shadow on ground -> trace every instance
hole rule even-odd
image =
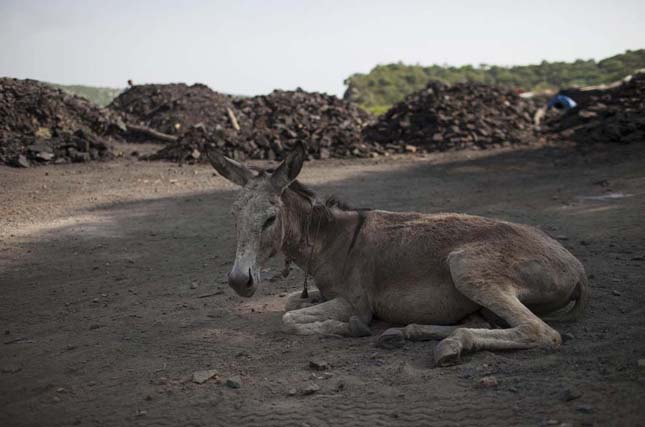
[[[386,171],[366,172],[359,166],[337,166],[357,169],[351,178],[313,186],[319,193],[334,193],[357,207],[433,212],[453,211],[490,216],[535,225],[556,237],[584,262],[590,277],[593,303],[583,322],[555,325],[568,339],[560,351],[483,352],[467,357],[459,367],[431,369],[430,356],[435,343],[409,343],[402,350],[386,351],[373,347],[374,338],[346,339],[289,336],[280,332],[280,316],[286,293],[299,289],[303,274],[295,270],[287,280],[265,281],[253,299],[241,300],[224,283],[235,252],[233,220],[228,211],[235,194],[232,190],[97,206],[77,214],[87,220],[41,232],[17,247],[0,280],[0,316],[4,331],[0,355],[0,422],[4,425],[340,425],[536,425],[567,422],[575,424],[636,425],[645,418],[645,370],[637,362],[645,357],[645,289],[642,285],[645,190],[644,148],[635,146],[584,156],[552,149],[505,153],[485,158],[442,163],[416,162]],[[200,385],[190,382],[192,372],[215,368],[216,378]],[[307,362],[314,357],[331,363],[329,372],[309,371]],[[282,265],[276,259],[263,274],[266,280],[277,274]],[[238,374],[242,380],[240,389],[228,388],[223,381]],[[480,386],[480,378],[493,375],[499,382],[495,387]],[[321,390],[308,397],[300,392],[314,382]]]

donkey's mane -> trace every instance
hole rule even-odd
[[[316,208],[338,209],[343,211],[364,210],[367,209],[354,209],[344,202],[333,195],[326,197],[323,203],[320,203],[317,196],[313,190],[299,181],[295,179],[289,186],[288,188],[297,195],[305,199]],[[257,171],[259,176],[263,176],[267,174],[272,174],[275,169],[270,168],[266,169],[258,169]]]
[[[333,195],[326,197],[323,203],[319,203],[316,195],[313,190],[297,180],[295,180],[290,184],[288,188],[297,195],[308,200],[315,207],[323,207],[327,209],[336,209],[344,211],[351,211],[355,210],[346,203]]]

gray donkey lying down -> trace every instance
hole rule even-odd
[[[260,281],[260,263],[280,252],[313,277],[319,291],[304,300],[297,292],[289,297],[283,320],[285,331],[297,334],[331,334],[345,336],[364,336],[370,333],[368,325],[375,318],[406,327],[388,329],[378,338],[378,344],[385,347],[401,346],[406,340],[441,340],[435,349],[434,360],[440,366],[456,363],[464,351],[522,349],[538,347],[557,348],[561,343],[561,335],[537,316],[563,308],[574,301],[568,317],[577,318],[588,302],[588,285],[583,265],[560,244],[536,228],[487,218],[451,213],[429,214],[375,210],[353,210],[336,201],[318,202],[312,192],[296,180],[305,159],[305,148],[299,143],[274,172],[255,172],[211,149],[207,156],[220,175],[243,187],[232,208],[236,221],[237,245],[235,263],[228,277],[230,286],[242,297],[252,297]],[[469,326],[478,317],[480,322]]]

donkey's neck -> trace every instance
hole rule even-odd
[[[340,211],[322,206],[315,207],[310,201],[288,189],[283,195],[283,201],[285,208],[285,214],[283,218],[285,232],[282,249],[283,253],[304,271],[314,274],[330,260],[331,252],[346,251],[351,243],[353,226],[356,222],[357,214],[353,212]]]

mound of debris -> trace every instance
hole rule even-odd
[[[589,143],[622,143],[645,142],[645,72],[639,72],[626,78],[621,82],[604,87],[573,89],[562,90],[560,93],[573,99],[579,105],[563,114],[550,114],[542,127],[552,137],[571,140],[582,144]]]
[[[409,95],[401,102],[396,104],[372,125],[365,128],[363,135],[365,140],[384,144],[389,150],[408,146],[409,150],[436,151],[474,147],[484,148],[494,146],[531,142],[535,140],[533,118],[536,108],[532,101],[521,97],[505,88],[470,82],[449,86],[433,80],[422,90]]]
[[[228,106],[225,117],[228,124],[214,124],[210,122],[202,122],[195,125],[182,135],[177,142],[169,144],[157,153],[148,158],[153,159],[162,159],[182,162],[201,161],[205,160],[202,154],[208,145],[216,147],[226,155],[235,159],[281,159],[296,141],[303,141],[308,148],[310,157],[322,159],[333,157],[367,157],[385,151],[377,144],[363,144],[361,136],[362,128],[373,120],[371,115],[358,107],[334,96],[317,93],[311,93],[298,89],[294,91],[285,91],[277,90],[268,95],[234,100],[233,107]]]
[[[113,157],[113,153],[103,136],[124,125],[115,114],[107,110],[99,108],[86,99],[72,95],[38,81],[7,78],[0,78],[0,163],[21,167],[27,167],[33,164],[79,162],[91,160],[101,160]]]
[[[201,84],[188,85],[180,83],[178,84],[154,84],[136,85],[131,87],[116,97],[108,107],[122,115],[128,123],[153,129],[167,135],[181,136],[193,126],[201,124],[209,129],[214,129],[233,127],[232,121],[236,121],[234,114],[235,107],[231,96],[212,91],[208,86]],[[141,135],[144,140],[147,135]]]
[[[373,119],[370,114],[353,104],[342,100],[335,96],[312,92],[306,92],[301,89],[293,91],[276,90],[268,95],[238,100],[236,104],[243,115],[249,117],[252,125],[249,132],[242,136],[243,140],[242,145],[254,143],[268,158],[281,157],[285,147],[291,147],[296,141],[301,140],[307,145],[310,154],[318,158],[341,157],[367,157],[375,148],[362,143],[361,135],[362,129]],[[255,154],[255,147],[251,146],[251,155]],[[258,153],[261,159],[265,155]]]

